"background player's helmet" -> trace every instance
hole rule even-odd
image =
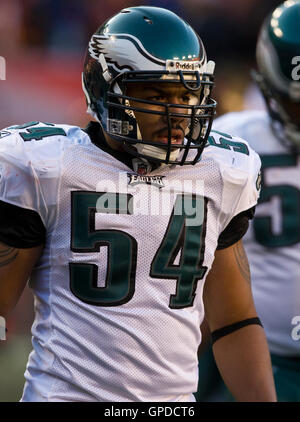
[[[274,10],[272,14],[268,16],[263,24],[258,38],[256,55],[257,59],[258,72],[256,75],[256,80],[264,96],[272,121],[272,126],[276,135],[283,140],[287,141],[291,144],[300,148],[300,1],[288,0]]]
[[[188,24],[171,11],[156,7],[130,7],[123,10],[105,22],[95,33],[90,40],[86,56],[82,80],[89,111],[100,123],[104,131],[113,139],[121,142],[126,150],[136,156],[153,161],[174,164],[196,164],[207,140],[215,111],[216,103],[211,97],[213,82],[214,62],[207,62],[205,49],[200,38]],[[196,103],[177,106],[174,110],[174,104],[160,103],[156,101],[139,101],[136,108],[131,106],[132,97],[126,96],[126,91],[130,83],[142,83],[157,84],[162,82],[168,82],[180,84],[190,91],[199,93]],[[145,106],[146,102],[160,107],[155,113],[166,116],[168,131],[168,143],[155,143],[150,139],[143,139],[134,112],[152,113]],[[171,129],[175,118],[185,118],[189,125],[185,130],[185,140],[174,149],[171,145]]]

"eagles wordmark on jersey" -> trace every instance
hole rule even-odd
[[[35,320],[32,328],[33,348],[25,374],[26,382],[22,401],[94,401],[172,401],[189,400],[197,385],[197,349],[201,340],[199,327],[203,318],[202,292],[206,276],[212,264],[220,235],[235,216],[255,206],[258,196],[256,181],[260,166],[260,159],[243,140],[213,131],[199,162],[194,166],[173,166],[163,165],[150,173],[154,177],[161,177],[169,188],[170,213],[134,212],[140,206],[136,201],[141,189],[145,198],[153,189],[158,196],[164,195],[164,188],[145,183],[129,184],[128,173],[134,173],[129,167],[93,143],[88,133],[78,127],[32,122],[26,125],[4,129],[11,134],[1,141],[0,148],[2,175],[0,182],[0,200],[4,203],[30,210],[39,216],[46,231],[44,252],[31,277],[30,286],[35,296]],[[188,223],[193,217],[186,209],[201,210],[201,218],[196,225]],[[97,203],[103,194],[110,194],[115,201]],[[110,181],[112,191],[103,191],[103,181]],[[119,184],[119,174],[123,174],[127,183]],[[174,212],[186,201],[190,208],[180,207],[181,212]]]

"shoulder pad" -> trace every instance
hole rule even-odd
[[[79,127],[75,126],[68,125],[62,124],[57,124],[42,122],[35,121],[23,124],[11,126],[1,130],[1,139],[12,134],[18,134],[24,142],[31,141],[41,141],[50,138],[54,139],[64,137],[68,139],[72,139],[76,136],[77,139],[87,139],[86,134]]]
[[[53,158],[58,158],[65,146],[73,144],[88,144],[91,142],[86,133],[76,126],[64,125],[60,125],[49,123],[35,121],[20,125],[11,126],[1,130],[0,150],[0,154],[14,157],[14,159],[26,165],[27,161],[41,161]]]
[[[217,162],[223,181],[223,192],[222,209],[224,213],[233,216],[256,205],[260,191],[260,187],[259,178],[261,163],[259,156],[249,145],[244,139],[221,132],[212,130],[208,142],[209,146],[205,150],[204,156]]]
[[[236,136],[233,136],[227,133],[215,130],[212,130],[208,139],[207,147],[205,148],[204,153],[207,156],[209,156],[219,163],[223,167],[228,167],[242,170],[247,172],[250,163],[253,158],[253,155],[257,155],[249,145],[248,142],[241,138]]]

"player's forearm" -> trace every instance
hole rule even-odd
[[[276,395],[272,370],[270,356],[264,331],[259,325],[249,325],[221,338],[214,343],[213,349],[216,361],[225,383],[237,401],[276,401]]]

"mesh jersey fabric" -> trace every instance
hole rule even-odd
[[[13,133],[0,143],[1,169],[0,200],[38,212],[46,228],[47,234],[44,252],[33,272],[30,283],[35,299],[35,319],[32,329],[33,345],[25,375],[26,381],[22,401],[173,401],[188,400],[197,387],[197,349],[201,339],[200,327],[203,317],[202,292],[206,276],[213,262],[219,236],[234,216],[254,206],[258,196],[256,182],[260,161],[256,153],[248,148],[249,155],[216,146],[206,147],[201,160],[196,166],[162,166],[150,173],[152,177],[162,178],[165,186],[161,188],[145,183],[129,184],[128,173],[134,173],[126,165],[95,146],[80,128],[64,125],[57,125],[65,134],[25,142],[19,135],[25,129],[6,129]],[[189,305],[181,308],[171,307],[172,297],[178,297],[176,273],[181,267],[186,244],[191,241],[197,247],[200,241],[189,227],[188,216],[185,220],[181,238],[177,239],[165,265],[175,271],[175,276],[165,276],[166,268],[161,275],[154,274],[153,263],[158,252],[163,253],[163,239],[170,237],[170,224],[175,221],[173,210],[175,202],[183,193],[191,198],[207,198],[201,205],[198,235],[202,238],[201,261],[197,265],[206,269],[194,282]],[[97,306],[75,295],[70,286],[71,270],[73,264],[97,268],[95,292],[112,290],[112,285],[107,285],[107,280],[115,284],[109,277],[112,267],[126,267],[121,258],[129,252],[118,249],[118,244],[107,241],[95,245],[89,236],[107,236],[112,231],[135,251],[136,269],[131,280],[132,296],[129,300],[116,306]],[[112,207],[104,212],[101,204],[97,203],[98,212],[89,212],[89,219],[82,222],[84,229],[74,226],[76,211],[72,199],[84,192],[88,198],[94,198],[95,193],[112,193],[132,198],[132,211],[116,213]],[[87,246],[76,248],[76,237],[86,235]],[[186,239],[184,234],[193,233],[193,240]],[[16,174],[20,179],[20,186],[15,186]],[[80,280],[83,290],[88,280]]]

